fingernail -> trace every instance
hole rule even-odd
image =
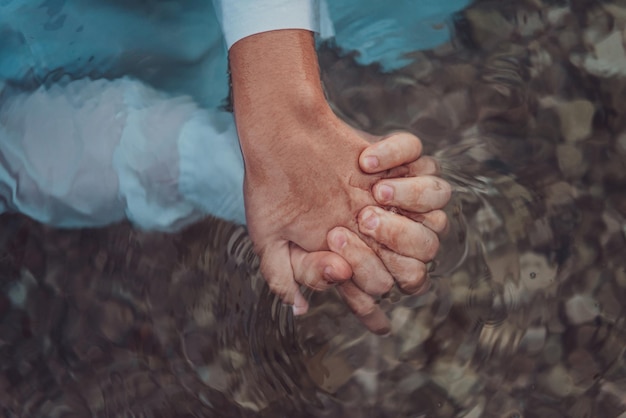
[[[373,156],[369,156],[364,158],[364,162],[365,168],[370,169],[375,169],[379,167],[379,161],[377,157]]]
[[[294,298],[294,305],[292,305],[292,308],[294,316],[297,316],[305,314],[307,312],[308,308],[307,304],[303,297],[300,293],[296,293],[295,297]]]
[[[306,308],[293,305],[292,307],[294,316],[298,316],[302,315],[306,313]]]
[[[346,246],[347,242],[347,238],[345,234],[341,232],[335,232],[333,235],[332,240],[336,249],[339,250],[343,249]]]
[[[384,184],[378,186],[376,190],[377,200],[381,203],[387,203],[391,201],[392,201],[394,194],[394,190],[391,186]]]
[[[377,227],[379,223],[379,219],[378,216],[372,211],[370,210],[365,212],[362,218],[362,222],[361,223],[366,229],[373,230]]]

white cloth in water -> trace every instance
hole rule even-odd
[[[243,180],[243,166],[232,114],[199,108],[189,97],[171,98],[135,80],[123,78],[112,81],[85,79],[8,97],[0,110],[0,210],[16,210],[40,221],[62,227],[83,227],[104,225],[127,218],[141,228],[157,230],[175,230],[210,213],[216,216],[241,223],[245,222],[242,188]]]

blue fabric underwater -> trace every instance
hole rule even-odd
[[[451,15],[467,7],[473,0],[394,0],[388,1],[364,0],[337,0],[328,2],[329,14],[335,29],[335,43],[344,50],[357,52],[357,61],[362,64],[380,63],[386,72],[403,67],[412,61],[405,56],[411,52],[434,48],[448,41],[451,35],[449,22]]]
[[[98,226],[128,218],[142,229],[174,230],[208,213],[241,223],[245,222],[242,191],[243,167],[232,116],[218,109],[228,93],[227,54],[218,23],[210,0],[44,0],[0,0],[0,211],[21,211],[40,221],[64,227]],[[357,59],[361,64],[380,63],[384,70],[391,71],[409,63],[406,53],[438,46],[450,38],[449,16],[467,6],[471,0],[399,0],[384,2],[372,0],[329,1],[327,8],[331,21],[322,23],[333,30],[335,44],[344,51],[358,51]]]

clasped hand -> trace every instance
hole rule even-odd
[[[405,133],[395,134],[371,145],[356,131],[331,114],[320,112],[319,117],[306,124],[296,123],[274,132],[276,147],[267,151],[272,154],[261,157],[262,152],[244,153],[246,163],[245,196],[249,230],[261,260],[261,270],[270,287],[284,302],[293,306],[295,315],[307,312],[308,305],[299,288],[301,284],[315,290],[324,290],[335,284],[348,305],[370,330],[381,334],[389,332],[389,322],[373,298],[389,291],[395,282],[405,293],[415,293],[427,289],[426,263],[434,257],[439,245],[437,234],[446,229],[447,219],[441,209],[450,199],[450,186],[436,176],[436,165],[432,159],[421,157],[421,143],[416,137]]]
[[[261,271],[272,290],[299,315],[307,312],[308,304],[299,289],[300,284],[319,291],[335,285],[348,305],[370,330],[381,334],[389,332],[389,322],[373,299],[389,291],[395,281],[404,292],[423,291],[426,281],[426,263],[434,257],[439,245],[437,234],[446,229],[446,215],[440,210],[450,199],[450,185],[435,176],[436,168],[433,160],[421,157],[421,142],[410,134],[396,134],[372,145],[358,132],[340,120],[332,111],[323,94],[312,33],[301,30],[278,30],[253,35],[235,43],[230,51],[234,112],[246,171],[244,189],[248,228],[261,262]]]

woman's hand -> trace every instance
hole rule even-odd
[[[421,142],[415,137],[404,132],[389,136],[370,146],[361,153],[359,164],[362,171],[382,174],[387,170],[399,169],[406,170],[405,177],[382,179],[373,186],[373,194],[378,204],[392,210],[384,210],[376,206],[366,207],[359,212],[359,229],[365,235],[376,241],[372,249],[380,258],[402,291],[409,294],[420,294],[429,289],[425,264],[433,258],[427,252],[437,253],[438,241],[430,241],[431,234],[426,233],[415,221],[439,235],[447,229],[447,216],[441,209],[449,202],[451,191],[449,184],[435,176],[438,172],[437,164],[432,158],[420,156]],[[378,280],[368,270],[364,258],[370,256],[372,251],[353,233],[342,227],[336,227],[328,234],[329,247],[344,258],[352,267],[355,280],[341,283],[337,288],[342,297],[360,320],[371,330],[389,330],[389,321],[373,298],[360,283]],[[374,229],[366,227],[364,220],[373,215],[378,218],[378,224]],[[349,237],[348,244],[341,248],[338,244],[338,233]]]

